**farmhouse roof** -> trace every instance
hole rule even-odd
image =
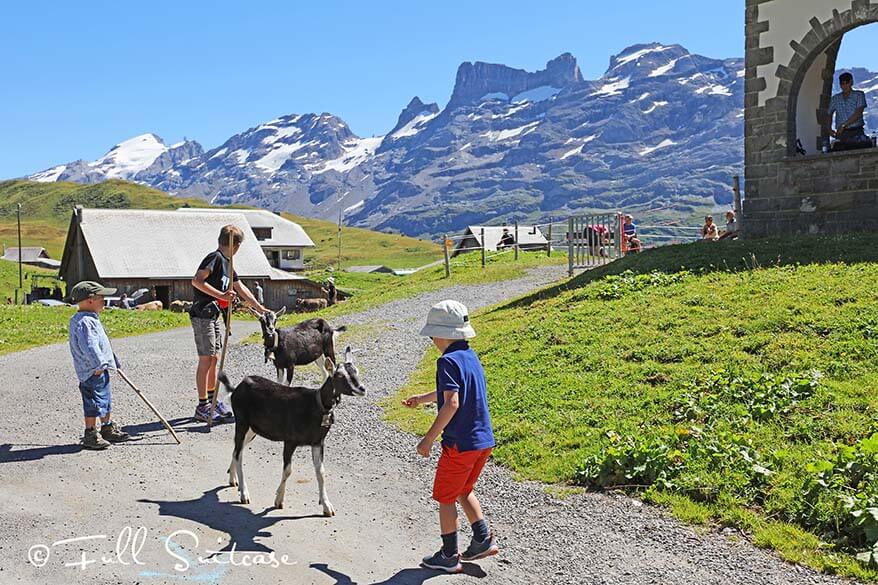
[[[302,227],[298,224],[266,210],[223,209],[211,208],[202,209],[198,208],[180,208],[179,211],[190,213],[240,213],[245,217],[252,228],[271,228],[271,236],[266,239],[259,240],[259,244],[263,247],[314,247],[315,245]]]
[[[366,265],[362,266],[351,266],[344,269],[348,272],[357,273],[394,273],[393,269],[383,265]]]
[[[239,276],[251,278],[270,278],[272,269],[243,214],[231,211],[223,213],[209,212],[204,213],[151,210],[91,209],[79,209],[78,225],[100,278],[192,278],[200,261],[210,252],[217,249],[217,238],[222,226],[232,223],[244,231],[244,241],[234,259],[234,267]],[[70,262],[66,246],[62,265]]]
[[[466,236],[472,235],[481,247],[482,244],[481,239],[481,230],[484,229],[485,235],[485,248],[488,250],[496,250],[505,229],[514,236],[515,232],[514,226],[468,226]],[[519,225],[518,230],[518,244],[523,246],[532,245],[547,245],[547,240],[537,226],[529,226]]]
[[[21,247],[21,259],[23,263],[37,261],[42,259],[46,259],[50,258],[44,247]],[[19,260],[19,247],[7,247],[2,257],[4,260],[17,261]]]

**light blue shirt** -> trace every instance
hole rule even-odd
[[[97,313],[89,311],[79,311],[71,318],[69,326],[69,344],[77,376],[80,382],[84,382],[94,375],[96,370],[116,370],[117,366],[109,339],[100,321]]]
[[[833,95],[830,102],[829,111],[830,118],[835,114],[836,127],[847,121],[856,111],[859,108],[867,106],[865,95],[863,91],[856,90],[852,90],[849,97],[845,98],[843,92]],[[862,114],[851,123],[850,129],[863,128],[864,123]]]

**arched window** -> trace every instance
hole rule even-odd
[[[790,156],[796,155],[797,138],[808,155],[817,153],[828,136],[829,128],[826,124],[830,99],[834,93],[839,92],[838,75],[844,71],[853,72],[855,80],[854,88],[867,92],[867,106],[866,116],[867,132],[878,130],[878,71],[870,73],[862,66],[871,64],[873,70],[878,69],[872,60],[873,51],[864,49],[867,44],[866,39],[870,39],[872,44],[878,36],[878,24],[860,22],[849,26],[826,40],[821,47],[811,53],[796,73],[790,97],[789,119],[790,139],[787,146]]]

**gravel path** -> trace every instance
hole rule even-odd
[[[65,344],[0,357],[0,371],[7,383],[0,391],[5,408],[0,414],[0,583],[320,583],[341,585],[446,583],[695,584],[792,584],[848,582],[790,565],[742,541],[717,533],[700,533],[673,520],[659,510],[626,497],[586,494],[557,499],[538,483],[514,481],[508,471],[489,463],[476,490],[501,544],[501,555],[477,564],[467,563],[465,575],[449,576],[417,568],[420,557],[438,548],[438,518],[429,494],[436,456],[426,461],[415,454],[416,438],[383,424],[377,401],[403,386],[429,342],[416,334],[430,305],[446,298],[458,299],[474,309],[518,296],[564,276],[561,267],[544,267],[518,280],[496,284],[450,288],[336,320],[355,327],[340,341],[353,344],[368,396],[343,400],[327,444],[327,488],[338,515],[331,519],[321,518],[309,450],[296,452],[284,511],[271,508],[281,469],[281,448],[259,438],[245,451],[244,466],[252,501],[247,507],[236,503],[237,492],[225,484],[234,426],[226,423],[210,430],[192,422],[194,345],[188,329],[113,341],[128,373],[178,429],[184,444],[176,446],[132,394],[114,378],[114,408],[118,418],[142,434],[142,440],[98,453],[80,451],[70,440],[81,432],[80,405]],[[234,383],[249,373],[270,374],[258,346],[236,346],[230,353],[227,371]],[[235,325],[234,340],[254,330],[252,322]],[[316,370],[297,372],[297,382],[316,379]],[[128,526],[137,537],[129,547]]]

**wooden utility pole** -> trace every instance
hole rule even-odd
[[[337,228],[337,242],[338,246],[337,259],[337,269],[340,270],[341,268],[341,258],[342,236],[342,211],[340,208],[339,212],[339,216]]]
[[[547,256],[551,258],[552,246],[552,225],[551,220],[550,218],[550,222],[548,225],[548,231],[547,252]]]
[[[23,295],[23,280],[22,257],[21,225],[20,218],[22,205],[18,202],[17,207],[17,223],[18,245],[18,257],[19,279],[19,290],[21,290]],[[16,304],[18,301],[18,292],[16,292]]]
[[[572,215],[568,220],[568,233],[567,237],[568,241],[568,275],[572,277],[574,273],[574,245],[573,241],[574,235],[574,218]]]
[[[486,265],[486,249],[485,234],[485,230],[482,226],[480,236],[481,234],[481,265],[484,269]]]

